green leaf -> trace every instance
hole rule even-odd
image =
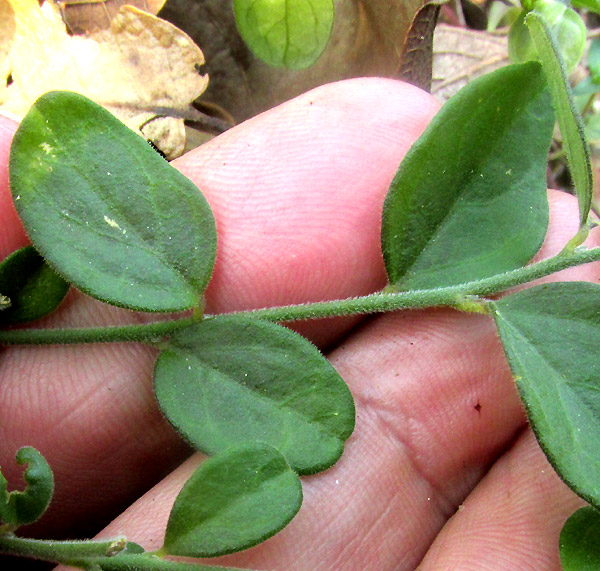
[[[572,4],[574,8],[584,9],[595,13],[600,15],[600,0],[572,0]]]
[[[534,432],[547,457],[560,476],[576,493],[595,506],[600,506],[600,366],[598,351],[600,344],[600,285],[583,282],[571,282],[541,285],[508,296],[493,304],[495,319],[505,352]]]
[[[302,488],[299,478],[276,449],[264,444],[257,443],[230,449],[202,463],[185,485],[176,499],[168,521],[165,537],[164,549],[168,554],[197,557],[211,557],[243,550],[259,543],[272,536],[288,524],[298,511],[302,502]]]
[[[330,467],[342,454],[345,441],[354,429],[354,403],[349,389],[335,370],[313,345],[299,335],[279,325],[239,316],[219,316],[180,331],[171,338],[157,360],[154,375],[156,393],[161,409],[172,424],[197,448],[211,455],[237,444],[259,441],[272,445],[283,453],[290,465],[300,473],[314,473]]]
[[[545,236],[548,217],[545,168],[554,121],[545,79],[538,63],[529,63],[505,67],[472,82],[446,103],[404,159],[392,183],[384,204],[382,231],[382,248],[390,283],[401,289],[433,288],[477,280],[522,266],[537,252]]]
[[[115,556],[125,556],[136,555],[144,553],[145,549],[140,545],[134,542],[127,541],[124,549],[118,552]]]
[[[210,208],[198,189],[152,150],[143,138],[131,131],[106,110],[82,96],[67,92],[50,92],[38,99],[21,123],[11,147],[10,176],[13,196],[17,210],[35,247],[56,271],[87,294],[114,305],[146,311],[176,311],[196,307],[212,271],[216,246],[216,232]]]
[[[589,118],[585,127],[586,138],[593,144],[600,145],[600,114],[592,114]]]
[[[594,82],[592,78],[587,77],[579,83],[578,83],[572,91],[574,97],[574,101],[578,110],[585,107],[591,95],[594,95],[600,92],[600,84]],[[579,105],[578,101],[582,102]]]
[[[12,253],[0,263],[0,292],[9,298],[11,303],[10,308],[0,313],[0,323],[7,324],[21,323],[38,319],[54,311],[63,300],[69,288],[69,284],[48,266],[32,246],[27,246]]]
[[[587,79],[591,79],[595,84],[597,88],[600,88],[597,83],[600,83],[600,38],[595,38],[591,41],[587,56],[587,62],[591,78],[585,78]],[[579,82],[574,90],[577,89],[582,82]]]
[[[579,202],[580,226],[586,225],[593,193],[593,179],[590,152],[588,144],[585,138],[583,121],[575,106],[570,86],[559,51],[552,35],[543,19],[533,11],[526,16],[526,22],[546,74],[551,91],[558,122],[563,139],[563,145],[576,194]]]
[[[27,485],[24,491],[7,492],[7,481],[0,472],[0,522],[14,526],[18,526],[32,523],[41,517],[46,510],[53,494],[54,486],[53,473],[45,459],[34,447],[23,447],[16,453],[16,460],[19,465],[27,464],[23,477]]]
[[[334,13],[334,5],[332,0],[234,0],[234,11],[237,25],[241,36],[255,54],[270,65],[299,69],[309,67],[317,60],[327,45],[332,30]]]
[[[597,571],[600,567],[600,513],[593,507],[584,507],[575,512],[566,522],[560,534],[560,555],[563,571]]]

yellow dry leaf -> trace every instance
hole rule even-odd
[[[184,117],[188,114],[190,103],[206,89],[208,77],[199,73],[200,66],[204,64],[203,53],[186,34],[168,22],[129,6],[122,7],[113,20],[109,29],[85,37],[68,35],[58,9],[52,1],[46,1],[40,8],[36,0],[0,0],[0,5],[8,1],[14,14],[15,28],[8,49],[8,67],[14,81],[0,92],[1,102],[0,109],[21,117],[41,94],[53,90],[67,90],[81,93],[107,108],[131,128],[152,140],[171,159],[183,152],[185,141]]]
[[[148,13],[156,15],[166,0],[55,0],[61,11],[62,18],[70,34],[83,34],[103,29],[108,29],[113,18],[118,12],[121,6],[126,5],[134,6]]]
[[[431,91],[442,104],[474,79],[509,63],[508,54],[508,40],[507,35],[483,31],[471,30],[441,24],[436,27],[433,45],[433,78]]]
[[[8,60],[12,42],[12,38],[14,38],[16,26],[15,17],[11,5],[3,0],[0,0],[0,105],[6,96],[6,86],[8,78],[10,74],[10,66]]]

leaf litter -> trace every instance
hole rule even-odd
[[[193,118],[195,111],[190,104],[206,90],[209,76],[202,73],[204,54],[190,37],[173,25],[153,15],[131,6],[123,6],[112,20],[110,28],[83,36],[72,36],[68,34],[58,6],[50,0],[39,6],[37,0],[0,0],[0,65],[0,111],[20,119],[39,96],[50,90],[65,90],[80,93],[105,107],[132,129],[152,141],[170,160],[182,154],[185,146],[184,118]]]

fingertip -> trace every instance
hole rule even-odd
[[[213,207],[219,232],[217,263],[208,295],[211,312],[363,295],[384,286],[386,277],[381,256],[379,238],[383,200],[393,177],[403,157],[439,108],[437,101],[430,95],[413,86],[395,80],[380,78],[357,78],[321,86],[241,124],[178,160],[175,165],[199,186]]]
[[[20,220],[15,210],[9,186],[9,179],[8,164],[11,142],[18,125],[17,121],[0,114],[0,260],[15,250],[27,244],[28,240]]]

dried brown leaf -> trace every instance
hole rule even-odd
[[[509,63],[508,55],[507,38],[505,34],[471,30],[439,24],[434,35],[433,49],[434,51],[432,92],[439,101],[444,102],[475,78],[490,72]]]
[[[0,109],[22,117],[38,96],[50,90],[67,90],[81,93],[109,109],[132,129],[141,132],[150,139],[171,159],[183,152],[185,142],[184,117],[191,112],[190,103],[205,90],[208,80],[207,76],[200,75],[199,70],[204,61],[202,52],[187,35],[171,24],[133,7],[122,7],[113,20],[111,28],[86,37],[68,35],[58,9],[52,2],[45,2],[40,9],[36,0],[11,0],[15,16],[16,28],[8,57],[13,83],[5,88],[6,97]]]
[[[431,91],[433,48],[433,36],[440,9],[440,5],[428,4],[422,8],[416,16],[404,44],[403,53],[399,75],[402,79],[427,91]]]
[[[241,39],[236,29],[231,3],[220,0],[205,0],[191,3],[187,0],[168,0],[159,15],[185,30],[202,48],[207,58],[207,70],[212,80],[205,97],[224,107],[239,121],[247,118],[321,84],[346,78],[360,76],[379,76],[398,77],[404,43],[416,15],[430,0],[336,0],[334,26],[331,39],[324,53],[315,65],[305,70],[295,71],[269,67],[251,54]]]
[[[81,34],[93,32],[110,28],[111,21],[117,14],[122,6],[129,5],[154,15],[158,13],[166,0],[57,0],[57,4],[61,10],[62,17],[69,31],[74,34]]]

